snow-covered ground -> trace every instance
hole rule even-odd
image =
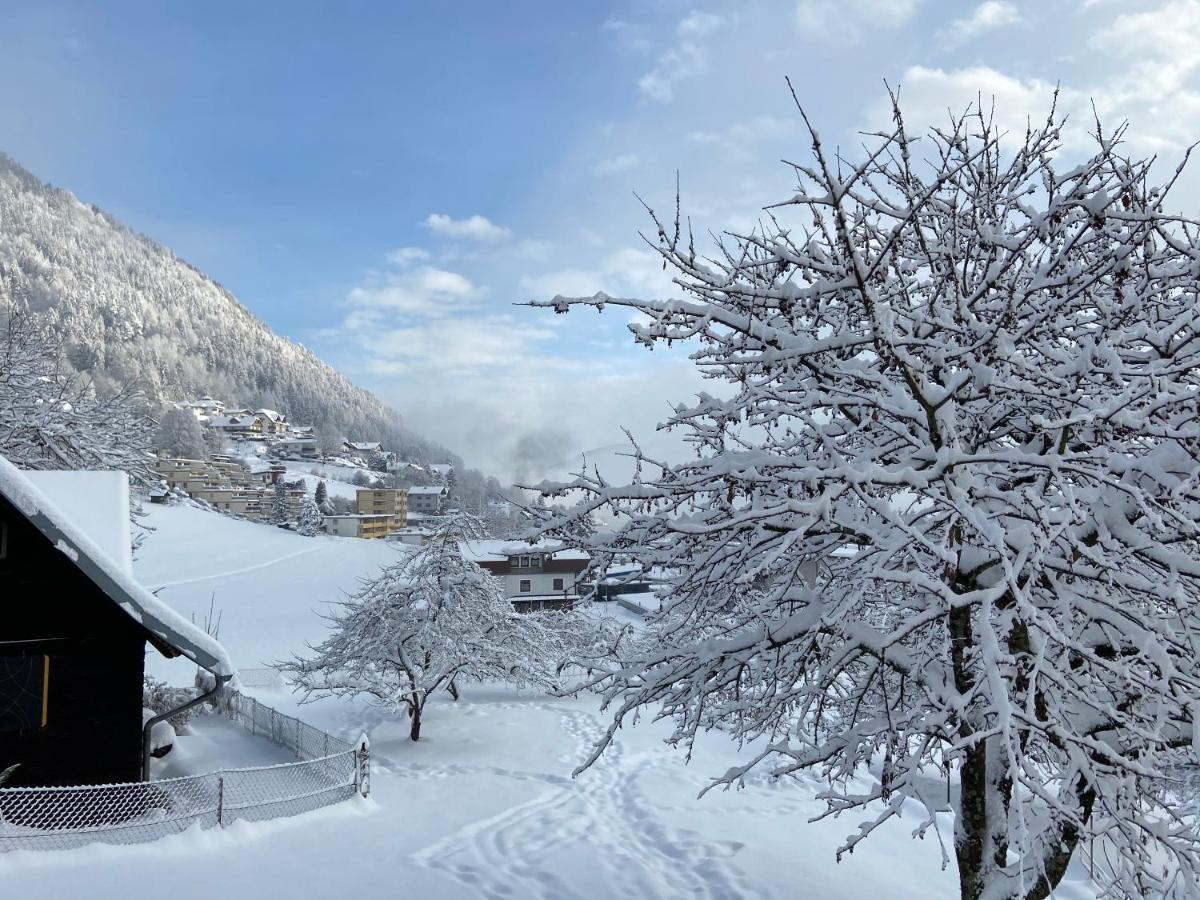
[[[474,686],[456,703],[439,696],[428,709],[421,743],[412,744],[402,719],[365,703],[327,700],[300,707],[289,693],[258,691],[261,701],[351,740],[364,730],[372,736],[372,796],[290,819],[184,833],[148,845],[0,854],[0,880],[6,896],[203,900],[215,897],[394,898],[706,898],[953,898],[957,893],[954,867],[942,870],[937,838],[911,839],[919,813],[886,824],[839,865],[834,848],[859,825],[859,816],[806,824],[823,809],[814,783],[751,779],[746,789],[696,797],[709,778],[745,757],[723,735],[704,735],[690,764],[661,742],[665,726],[648,722],[626,730],[596,766],[574,779],[570,774],[608,721],[593,697],[563,700],[496,686]],[[212,593],[223,613],[221,637],[240,666],[278,658],[322,637],[321,608],[396,552],[382,543],[297,535],[187,507],[155,507],[150,520],[157,530],[139,553],[134,570],[180,613],[204,615]],[[247,752],[275,760],[275,748],[249,745],[230,725],[205,722],[172,765],[186,768],[246,765]],[[1070,900],[1092,896],[1078,880],[1055,895]],[[942,819],[943,838],[951,840],[951,822]],[[190,669],[170,669],[187,681]]]
[[[306,641],[321,637],[325,625],[320,615],[356,588],[360,577],[369,577],[396,558],[397,544],[323,535],[307,537],[268,525],[239,520],[194,507],[148,505],[145,522],[154,529],[139,549],[133,566],[138,580],[182,614],[203,623],[211,605],[221,616],[219,637],[239,668],[265,665],[304,649]],[[162,660],[153,654],[149,658],[152,672],[166,679],[178,669],[175,661]]]

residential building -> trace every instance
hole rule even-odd
[[[276,411],[267,409],[258,409],[254,415],[261,420],[262,424],[263,433],[269,435],[282,435],[286,433],[288,429],[286,416]]]
[[[215,417],[223,415],[225,410],[225,404],[208,396],[206,396],[198,400],[187,402],[185,405],[190,408],[196,417],[202,421],[208,421]]]
[[[389,514],[346,514],[344,515],[328,515],[324,517],[324,527],[327,533],[332,535],[365,539],[384,539],[391,533],[394,517]]]
[[[444,485],[431,485],[427,486],[413,486],[408,489],[407,509],[411,512],[423,515],[440,515],[444,512],[448,491]]]
[[[359,489],[356,493],[356,509],[359,514],[388,515],[392,517],[392,532],[402,528],[407,524],[407,496],[405,491],[390,489]]]
[[[356,442],[345,440],[344,445],[347,452],[359,456],[365,456],[383,451],[381,442]]]
[[[461,546],[466,557],[503,582],[506,595],[519,611],[556,608],[569,608],[579,601],[579,579],[590,563],[590,556],[584,551],[566,548],[561,543],[548,541],[531,544],[507,541],[463,541]]]
[[[446,484],[450,479],[454,470],[452,464],[432,464],[427,467],[430,471],[441,483]]]
[[[273,445],[278,452],[286,457],[298,457],[306,459],[317,459],[319,455],[318,440],[314,437],[286,437],[276,440]]]
[[[5,788],[133,783],[143,779],[143,688],[147,644],[166,657],[183,656],[214,675],[219,686],[234,674],[226,653],[215,640],[149,593],[133,579],[127,477],[123,472],[22,472],[0,457],[0,595],[8,600],[0,627],[0,770],[10,774]]]
[[[233,414],[227,414],[215,417],[210,420],[209,426],[231,437],[256,438],[262,437],[264,433],[264,426],[263,421],[259,416],[246,412],[239,411]]]

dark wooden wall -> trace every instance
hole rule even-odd
[[[6,553],[0,560],[0,655],[50,656],[46,727],[0,732],[0,771],[14,763],[22,764],[4,786],[95,784],[138,781],[140,776],[142,695],[146,632],[76,568],[73,563],[0,497],[0,520],[8,529]]]

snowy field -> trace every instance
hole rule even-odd
[[[423,740],[412,745],[404,721],[366,704],[327,700],[299,708],[290,693],[256,691],[261,701],[352,740],[365,730],[372,737],[372,797],[290,819],[187,833],[137,847],[94,846],[68,852],[0,854],[0,880],[6,896],[203,900],[216,897],[391,898],[747,898],[951,898],[957,895],[954,867],[942,872],[937,838],[911,839],[919,812],[886,825],[839,864],[834,849],[858,825],[858,817],[805,824],[823,809],[812,783],[753,779],[744,790],[696,796],[709,777],[736,764],[738,749],[721,735],[706,736],[689,766],[661,742],[664,726],[647,723],[622,732],[615,746],[595,767],[575,779],[570,774],[607,722],[594,697],[565,700],[500,687],[475,686],[457,704],[442,696],[428,708]],[[154,507],[149,521],[157,529],[138,554],[137,574],[180,612],[203,617],[212,595],[223,614],[220,636],[239,665],[250,666],[281,657],[322,636],[321,608],[396,553],[382,543],[297,535],[187,507]],[[181,757],[162,761],[162,772],[278,762],[277,749],[245,737],[224,723],[208,723],[180,745]],[[1073,900],[1092,896],[1075,872],[1056,896]],[[157,662],[154,670],[188,681],[191,669]],[[943,836],[950,840],[951,823],[941,821]]]

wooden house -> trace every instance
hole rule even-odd
[[[210,672],[222,683],[234,675],[229,659],[218,643],[140,586],[132,577],[127,476],[118,472],[22,472],[0,456],[0,771],[17,764],[4,787],[135,782],[141,777],[143,745],[143,674],[147,645],[168,657],[184,656]]]

